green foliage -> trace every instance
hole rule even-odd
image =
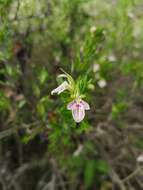
[[[110,184],[110,190],[114,180],[110,172],[110,168],[118,172],[119,178],[126,180],[127,174],[135,171],[131,166],[135,162],[135,158],[143,148],[143,142],[140,131],[136,130],[132,132],[136,125],[142,127],[142,112],[143,100],[142,96],[143,86],[143,66],[142,62],[143,40],[143,31],[142,0],[120,0],[116,1],[110,0],[106,1],[102,0],[54,0],[50,1],[46,0],[37,1],[31,0],[0,0],[0,95],[1,131],[12,130],[14,134],[15,144],[6,137],[6,141],[2,143],[1,148],[5,147],[10,144],[7,150],[1,150],[5,155],[4,159],[8,157],[14,152],[14,158],[11,156],[4,166],[12,165],[9,171],[6,167],[6,171],[17,172],[19,166],[30,161],[33,162],[37,154],[39,163],[43,158],[51,164],[51,160],[55,160],[55,164],[49,167],[44,165],[46,171],[50,171],[50,179],[39,172],[39,179],[35,182],[38,187],[37,182],[44,178],[44,184],[52,184],[56,175],[56,189],[64,189],[61,183],[63,182],[68,189],[109,189],[105,184]],[[86,114],[84,121],[78,124],[73,121],[71,111],[67,110],[67,104],[78,98],[88,101],[91,109]],[[61,84],[66,80],[70,86],[69,91],[65,91],[59,96],[52,96],[51,91],[55,88],[57,84]],[[136,186],[132,189],[138,188],[139,184],[137,175],[131,184]],[[125,189],[130,189],[130,178],[125,184]],[[106,153],[109,156],[110,166],[104,156]],[[19,135],[19,131],[24,129],[24,134]],[[22,176],[17,182],[27,179]],[[14,165],[15,156],[19,161]],[[29,149],[32,143],[37,144]],[[39,189],[36,187],[31,187],[28,189]],[[129,159],[134,159],[128,165]],[[39,144],[45,148],[38,148]],[[34,154],[33,156],[29,156],[30,152]],[[20,158],[26,154],[26,158]],[[44,152],[41,157],[40,151]],[[29,175],[34,178],[33,173]],[[36,146],[36,153],[33,151]],[[118,126],[123,126],[119,130]],[[14,188],[9,186],[7,189]],[[26,153],[25,149],[30,151]]]
[[[4,61],[10,58],[11,56],[11,47],[12,43],[11,36],[11,32],[10,27],[8,22],[7,21],[3,23],[0,29],[0,61]]]
[[[121,113],[124,113],[127,109],[127,103],[125,102],[119,102],[121,103],[117,103],[112,106],[112,115],[113,119],[117,119]]]
[[[44,119],[45,118],[46,120],[47,116],[47,111],[50,101],[48,96],[45,96],[41,98],[37,105],[37,112],[39,115],[40,116]]]
[[[0,92],[0,111],[3,112],[9,109],[10,107],[10,100],[9,102],[8,98],[6,98],[3,92]]]
[[[95,161],[91,160],[86,164],[86,165],[84,173],[84,180],[86,189],[92,188],[91,187],[92,183],[94,182],[95,176]]]
[[[137,148],[138,147],[141,151],[143,148],[143,138],[138,138],[140,139],[137,139],[135,144]]]
[[[0,0],[0,4],[7,6],[13,1],[11,0]]]
[[[96,29],[95,32],[91,33],[92,32],[87,32],[86,37],[85,35],[85,40],[81,46],[81,50],[77,54],[76,60],[75,61],[76,67],[75,71],[76,69],[79,70],[82,74],[82,71],[85,71],[86,69],[87,74],[90,70],[91,72],[91,68],[90,64],[91,65],[93,60],[96,59],[97,59],[99,51],[98,53],[99,44],[103,41],[104,38],[103,29]]]
[[[85,167],[84,174],[84,181],[86,189],[90,189],[96,179],[97,175],[97,173],[106,174],[109,172],[109,168],[107,164],[104,160],[91,160],[87,162]]]

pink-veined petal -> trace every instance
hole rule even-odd
[[[82,100],[81,99],[81,104],[82,104],[85,110],[90,110],[90,107],[88,103]]]
[[[69,82],[65,81],[63,83],[53,90],[51,92],[52,95],[56,93],[59,94],[61,93],[68,88],[68,83]]]
[[[75,121],[75,122],[79,123],[80,122],[84,119],[85,115],[85,111],[83,107],[81,106],[77,106],[76,109],[72,109],[72,114],[73,118]]]
[[[74,99],[72,102],[71,102],[67,105],[67,109],[70,110],[74,109],[76,102]]]

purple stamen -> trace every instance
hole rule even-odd
[[[82,106],[80,104],[76,104],[77,109],[78,108]]]

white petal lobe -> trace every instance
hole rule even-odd
[[[68,104],[67,107],[68,110],[72,110],[74,107],[76,103],[74,99],[73,101]]]
[[[90,107],[88,103],[82,100],[81,102],[85,110],[90,110]]]
[[[62,84],[53,90],[51,92],[52,95],[56,93],[59,94],[61,93],[68,88],[68,82],[66,81],[65,80]]]
[[[72,114],[73,118],[75,121],[75,122],[79,123],[80,122],[84,119],[85,115],[85,111],[83,107],[79,107],[77,108],[72,110]]]

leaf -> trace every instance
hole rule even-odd
[[[85,167],[84,174],[84,181],[86,188],[86,189],[90,188],[93,182],[94,182],[95,172],[95,161],[93,160],[91,160],[87,162]]]
[[[44,67],[43,70],[42,68],[39,74],[39,80],[41,85],[45,83],[47,79],[48,75],[48,73]]]
[[[46,111],[49,105],[49,97],[47,96],[43,96],[45,97],[42,97],[37,105],[37,111],[38,113],[42,118],[46,116],[47,112],[48,111]]]
[[[102,172],[100,173],[107,174],[109,171],[109,166],[106,161],[102,160],[97,160],[96,163],[96,167],[97,171]]]
[[[120,103],[113,104],[112,109],[112,115],[113,119],[117,118],[119,115],[127,110],[127,106],[128,107],[126,102],[118,102]]]
[[[20,101],[18,105],[19,108],[21,108],[26,104],[26,100],[24,99]]]
[[[108,173],[110,168],[109,167],[106,161],[102,160],[91,160],[87,162],[86,163],[84,174],[84,184],[85,182],[86,189],[90,189],[90,188],[95,180],[96,173],[106,174]]]
[[[135,144],[136,146],[137,147],[142,150],[143,148],[143,138],[139,138],[136,142]]]
[[[10,103],[8,98],[6,98],[4,94],[2,93],[4,92],[0,92],[0,109],[1,111],[8,110],[10,106]]]

